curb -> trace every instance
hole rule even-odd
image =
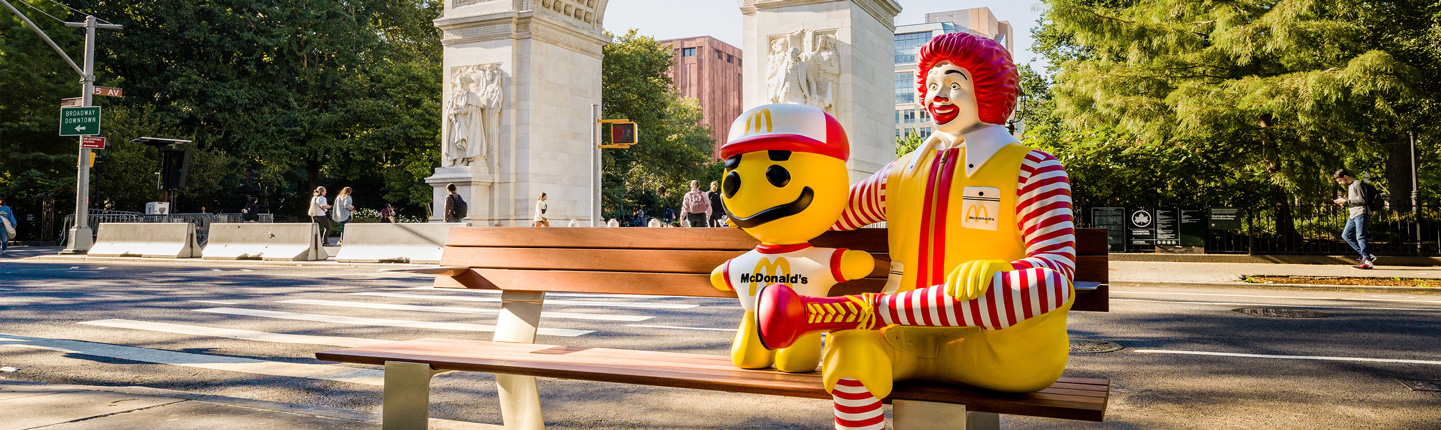
[[[1250,289],[1282,289],[1324,291],[1368,292],[1407,293],[1434,294],[1441,294],[1441,287],[1412,287],[1390,286],[1361,286],[1314,284],[1288,284],[1254,283],[1237,282],[1233,283],[1221,282],[1170,282],[1166,283],[1150,282],[1111,282],[1110,285],[1121,287],[1159,287],[1182,288],[1227,288]]]
[[[1254,255],[1232,254],[1157,254],[1135,253],[1110,253],[1108,257],[1110,261],[1168,262],[1203,263],[1257,263],[1280,264],[1312,264],[1316,265],[1335,264],[1355,265],[1355,258],[1348,256],[1302,255]],[[1379,256],[1386,266],[1441,266],[1441,257],[1397,256]]]

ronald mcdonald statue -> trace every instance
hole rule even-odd
[[[829,332],[821,362],[825,387],[834,397],[837,429],[881,429],[885,425],[880,400],[891,393],[893,381],[916,380],[952,382],[998,391],[1027,392],[1046,388],[1060,377],[1068,357],[1066,317],[1072,303],[1075,253],[1070,189],[1065,171],[1052,155],[1023,146],[1002,125],[1016,104],[1019,76],[1007,50],[992,40],[962,32],[937,36],[920,48],[916,80],[920,100],[937,127],[917,150],[891,163],[869,178],[850,187],[848,202],[832,230],[850,230],[878,222],[887,222],[892,272],[901,271],[884,292],[842,297],[812,296],[781,283],[764,286],[757,294],[754,314],[760,341],[770,350],[788,347],[814,333]]]

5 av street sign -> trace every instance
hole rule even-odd
[[[62,107],[59,136],[91,136],[100,134],[101,116],[101,107]]]

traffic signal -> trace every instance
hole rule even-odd
[[[635,144],[637,139],[636,123],[622,123],[612,124],[611,133],[611,143],[619,145],[631,145]]]

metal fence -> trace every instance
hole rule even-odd
[[[231,213],[210,214],[206,213],[193,213],[153,215],[131,212],[96,210],[88,215],[92,228],[93,234],[98,234],[99,225],[105,223],[190,223],[196,226],[198,241],[203,244],[207,241],[209,228],[212,223],[240,223],[245,222],[242,218],[243,214]],[[74,224],[74,214],[65,215],[62,229],[59,233],[57,241],[63,244],[68,240],[68,235]],[[274,217],[272,213],[259,214],[259,223],[274,223]]]
[[[1264,207],[1238,208],[1239,228],[1211,228],[1213,223],[1208,221],[1204,236],[1204,244],[1200,249],[1162,245],[1150,246],[1131,244],[1133,233],[1127,225],[1125,249],[1112,249],[1113,252],[1202,252],[1217,254],[1324,255],[1350,255],[1356,252],[1340,237],[1350,216],[1345,208],[1328,204],[1294,205],[1289,206],[1292,231],[1288,232],[1284,222],[1278,225],[1277,208],[1270,206]],[[1432,256],[1441,254],[1441,207],[1423,204],[1414,211],[1384,209],[1370,214],[1367,231],[1368,241],[1374,254],[1397,256]],[[1082,213],[1080,226],[1101,228],[1088,210]],[[1126,214],[1134,213],[1135,209],[1128,207]],[[1201,208],[1203,214],[1212,208]]]

